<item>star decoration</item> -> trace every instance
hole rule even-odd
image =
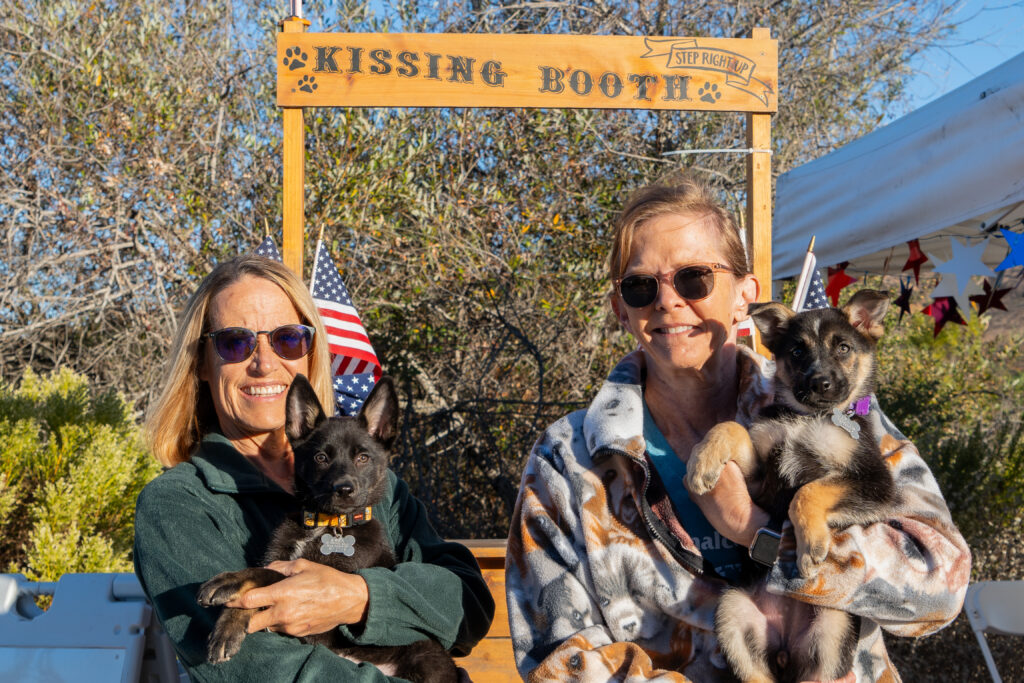
[[[849,265],[849,262],[843,262],[835,268],[828,267],[828,282],[826,287],[826,291],[834,307],[838,305],[839,292],[844,288],[858,280],[845,272],[845,268]]]
[[[908,247],[910,252],[907,260],[901,271],[913,269],[915,281],[915,284],[919,284],[919,274],[921,265],[929,260],[927,256],[921,250],[918,239],[908,241]]]
[[[910,284],[910,279],[908,275],[906,284],[901,277],[900,282],[900,296],[894,301],[894,305],[899,308],[900,314],[898,324],[902,322],[904,314],[910,314],[910,297],[915,287]]]
[[[972,246],[964,244],[958,240],[951,240],[953,256],[949,260],[939,261],[934,255],[929,256],[935,265],[934,272],[944,274],[941,285],[931,294],[933,298],[948,296],[955,297],[960,309],[970,315],[971,308],[967,296],[967,287],[972,286],[971,277],[975,275],[995,276],[993,272],[981,260],[988,240],[983,240]]]
[[[973,295],[982,293],[982,288],[969,281],[969,290],[961,295],[957,286],[957,278],[953,275],[948,274],[941,277],[941,281],[936,286],[929,296],[935,299],[949,297],[954,299],[957,303],[958,309],[969,318],[973,312],[973,308],[970,305],[968,294]]]
[[[951,322],[966,326],[966,323],[960,314],[956,302],[954,298],[946,296],[935,299],[930,305],[922,309],[921,313],[931,316],[935,319],[935,324],[933,336],[937,337],[939,333],[947,322]]]
[[[990,309],[999,309],[1004,311],[1008,311],[1001,300],[1003,296],[1011,291],[1011,288],[999,289],[994,290],[987,279],[983,283],[984,293],[969,297],[969,300],[977,304],[979,316]]]
[[[1009,249],[1007,255],[1001,263],[995,267],[995,271],[1001,271],[1015,266],[1024,265],[1024,234],[1018,234],[1004,228],[1000,229],[1007,242]]]

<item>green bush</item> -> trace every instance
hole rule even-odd
[[[43,378],[27,370],[19,388],[0,383],[0,533],[0,565],[8,572],[21,572],[31,579],[51,581],[68,572],[130,571],[134,501],[141,487],[159,473],[159,467],[146,450],[130,407],[122,397],[112,392],[91,392],[87,378],[65,369]]]
[[[986,340],[983,321],[975,315],[967,326],[948,325],[935,337],[932,318],[916,314],[896,325],[897,315],[890,314],[886,333],[879,346],[879,403],[895,424],[915,443],[936,477],[956,522],[972,548],[980,547],[995,536],[1018,528],[1024,503],[1024,427],[1021,422],[1021,408],[1024,404],[1024,355],[1020,339]],[[985,568],[975,562],[975,575]]]

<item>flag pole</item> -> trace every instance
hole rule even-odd
[[[311,295],[314,290],[316,273],[318,272],[318,267],[321,251],[321,246],[324,229],[324,225],[322,223],[320,229],[318,236],[315,251],[314,262],[309,285]]]
[[[798,282],[792,305],[792,309],[797,313],[804,308],[805,302],[810,284],[812,272],[816,266],[816,258],[813,253],[815,240],[815,236],[812,236],[806,252],[801,274]]]

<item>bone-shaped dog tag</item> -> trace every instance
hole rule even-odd
[[[861,428],[859,424],[837,408],[832,411],[831,421],[835,425],[843,429],[855,440],[859,440],[859,433]]]
[[[333,553],[339,553],[349,557],[354,555],[355,536],[339,535],[328,533],[321,536],[321,548],[320,550],[323,555],[329,555]]]

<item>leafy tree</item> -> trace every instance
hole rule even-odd
[[[438,524],[451,535],[503,536],[523,456],[543,423],[585,400],[629,342],[607,315],[605,270],[609,221],[633,188],[684,169],[711,180],[735,209],[744,201],[742,155],[663,156],[676,149],[743,146],[743,118],[733,114],[607,111],[410,109],[402,110],[321,109],[307,111],[307,218],[311,236],[321,225],[387,370],[405,386],[410,438],[395,465],[419,485]],[[116,387],[144,407],[155,390],[177,308],[214,261],[252,246],[280,225],[280,124],[274,101],[273,23],[281,3],[214,1],[183,6],[146,0],[82,4],[64,1],[25,0],[0,21],[4,76],[0,81],[0,220],[5,234],[0,267],[0,378],[17,378],[26,366],[46,371],[64,364],[88,375],[101,387]],[[780,41],[779,110],[773,121],[773,168],[778,173],[862,134],[899,107],[911,56],[946,30],[945,17],[954,3],[786,2],[677,3],[600,0],[514,4],[477,0],[467,5],[400,0],[386,4],[346,0],[305,3],[315,31],[527,32],[650,35],[747,36],[753,26],[767,26]],[[473,515],[460,514],[459,490],[474,500]]]

